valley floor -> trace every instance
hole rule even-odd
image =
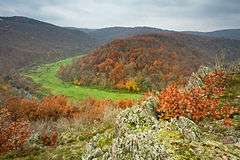
[[[72,61],[72,57],[64,60],[53,63],[43,65],[36,68],[29,69],[24,71],[23,74],[28,77],[32,78],[34,82],[39,84],[50,93],[54,95],[64,95],[69,97],[73,99],[74,100],[81,100],[90,97],[98,99],[110,99],[114,100],[119,99],[139,99],[141,96],[141,94],[131,93],[126,92],[122,91],[114,90],[101,89],[93,87],[89,87],[77,86],[73,84],[64,82],[61,80],[56,76],[57,72],[57,71],[61,65],[70,63]]]

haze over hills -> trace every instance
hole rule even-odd
[[[92,48],[96,45],[96,41],[87,34],[83,32],[75,30],[71,30],[36,20],[24,17],[14,16],[16,17],[0,17],[0,71],[5,73],[9,71],[9,69],[15,68],[16,69],[30,65],[44,63],[55,60],[73,56],[84,52]]]

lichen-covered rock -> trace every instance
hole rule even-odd
[[[153,98],[149,98],[146,102],[143,103],[143,105],[138,105],[127,109],[121,113],[119,115],[116,121],[116,135],[119,136],[123,136],[126,134],[134,133],[139,132],[143,132],[146,130],[150,130],[150,129],[158,127],[159,130],[159,122],[156,117],[154,111],[154,107],[156,106],[156,102]]]
[[[203,80],[204,77],[208,75],[208,73],[212,71],[212,69],[208,67],[203,66],[202,65],[196,73],[192,73],[192,75],[190,77],[186,86],[186,89],[190,90],[191,89],[196,87],[200,87],[204,85]]]
[[[151,97],[141,105],[138,105],[131,108],[127,109],[121,113],[118,117],[116,121],[116,138],[114,139],[111,151],[111,158],[114,159],[167,159],[168,157],[167,153],[164,147],[160,142],[158,138],[158,132],[160,128],[160,124],[155,114],[154,110],[156,106],[157,102],[153,97]]]
[[[98,134],[92,138],[88,144],[86,146],[86,150],[84,156],[83,155],[82,159],[87,160],[91,160],[95,158],[98,158],[107,159],[111,156],[109,155],[111,152],[111,147],[113,142],[114,134],[113,130],[109,129],[104,132],[105,133],[99,134]]]
[[[134,160],[136,159],[143,160],[147,159],[152,160],[160,160],[171,159],[175,160],[190,159],[231,159],[235,160],[240,159],[240,148],[233,144],[224,144],[221,142],[210,139],[206,136],[192,120],[182,117],[168,121],[158,120],[154,110],[157,104],[157,100],[152,97],[143,102],[143,104],[134,106],[123,111],[118,115],[114,129],[109,129],[104,132],[94,136],[86,146],[82,159],[87,160],[95,159],[96,160]]]
[[[140,133],[130,134],[114,139],[114,142],[112,148],[111,158],[114,159],[143,159],[141,160],[148,159],[168,159],[168,155],[164,146],[160,142],[157,136],[157,132],[142,132],[144,133]]]
[[[202,135],[201,130],[199,128],[194,122],[187,118],[183,117],[179,117],[178,119],[174,118],[175,119],[171,119],[171,124],[176,126],[177,130],[181,132],[185,137],[186,138],[192,140],[200,140],[200,139]]]

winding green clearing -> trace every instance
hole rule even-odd
[[[69,97],[73,99],[74,100],[80,100],[84,99],[88,97],[93,97],[99,99],[114,99],[112,100],[121,99],[137,99],[141,97],[141,94],[131,93],[126,92],[117,90],[112,90],[102,89],[91,87],[77,86],[73,84],[64,82],[57,77],[56,75],[57,71],[61,65],[70,63],[72,61],[72,57],[64,60],[53,63],[42,65],[41,66],[26,70],[23,73],[24,75],[31,78],[34,82],[39,84],[51,94],[56,95],[64,95]]]

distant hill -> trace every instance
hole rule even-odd
[[[142,34],[159,33],[168,32],[166,33],[172,32],[176,32],[178,31],[169,30],[165,30],[157,28],[149,27],[112,27],[97,29],[77,28],[72,27],[68,27],[68,29],[70,29],[82,31],[92,36],[92,37],[97,39],[100,44],[102,44],[110,41],[117,38],[125,38],[129,36],[137,35]],[[179,33],[193,34],[191,35],[205,36],[209,37],[220,38],[231,39],[240,40],[240,29],[228,29],[226,30],[221,30],[210,32],[204,32],[184,31]]]
[[[192,49],[193,49],[197,50],[201,52],[203,56],[214,58],[219,54],[224,54],[228,60],[232,60],[238,58],[240,58],[240,40],[229,39],[212,37],[196,35],[180,33],[181,32],[170,32],[168,33],[161,33],[161,34],[172,38],[180,43],[182,43],[188,47]]]
[[[104,44],[104,43],[112,41],[113,39],[120,38],[124,38],[135,35],[146,34],[154,33],[169,32],[168,30],[164,30],[156,28],[148,27],[109,27],[107,28],[95,29],[77,28],[70,28],[70,29],[83,31],[84,32],[88,34],[92,37],[96,39],[100,44]]]
[[[27,66],[56,60],[82,53],[96,46],[96,41],[84,32],[76,30],[71,30],[36,20],[24,17],[16,17],[0,17],[0,72],[5,72],[6,73],[11,69],[15,68],[16,69]]]
[[[186,33],[196,35],[206,36],[213,37],[224,38],[229,39],[233,39],[240,40],[240,29],[228,29],[226,30],[219,30],[211,32],[197,32],[187,31],[183,32]]]

